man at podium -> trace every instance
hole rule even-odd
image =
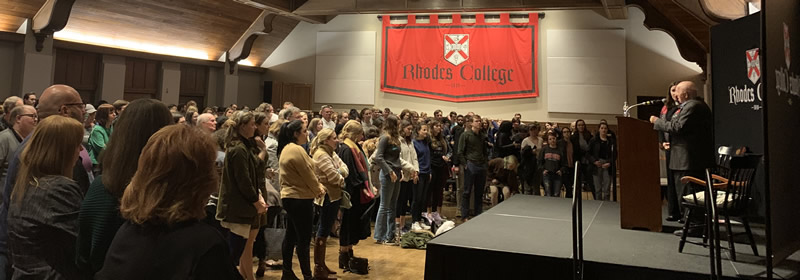
[[[680,106],[670,121],[654,116],[650,116],[650,122],[654,124],[654,130],[670,133],[670,163],[668,167],[673,173],[678,197],[681,198],[687,185],[680,182],[680,178],[687,176],[704,177],[704,169],[714,165],[713,131],[713,116],[709,107],[703,100],[697,96],[697,90],[695,84],[690,81],[681,81],[675,88],[677,101]]]

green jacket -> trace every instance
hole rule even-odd
[[[477,134],[472,131],[472,129],[466,129],[461,135],[459,141],[456,160],[455,164],[464,165],[468,162],[478,163],[476,164],[486,163],[488,160],[488,146],[485,135],[481,133]]]
[[[241,224],[254,224],[258,216],[257,210],[253,204],[258,200],[258,190],[257,167],[258,165],[257,158],[246,144],[238,141],[234,146],[227,148],[223,167],[216,218],[222,221]]]
[[[401,240],[400,246],[403,248],[407,248],[426,249],[428,241],[430,241],[434,236],[430,231],[418,232],[411,231],[407,233],[402,235]]]
[[[89,146],[88,151],[93,164],[98,164],[98,158],[100,154],[104,149],[108,141],[109,141],[110,129],[107,129],[100,125],[95,125],[92,130],[88,142]]]

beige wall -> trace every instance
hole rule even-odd
[[[112,102],[115,100],[119,100],[123,99],[124,94],[126,67],[125,57],[109,55],[103,55],[102,58],[100,83],[99,88],[99,99],[106,100]]]
[[[629,18],[625,20],[609,20],[594,11],[547,11],[544,19],[540,21],[539,83],[540,97],[523,99],[458,103],[441,101],[380,92],[380,83],[375,84],[375,104],[336,104],[336,109],[359,108],[373,105],[380,108],[388,107],[397,112],[405,108],[432,113],[436,109],[465,113],[471,111],[493,118],[511,118],[515,112],[521,113],[524,120],[551,120],[567,123],[581,117],[591,123],[605,117],[613,124],[615,115],[589,115],[583,114],[549,113],[547,107],[547,99],[548,95],[546,66],[546,29],[595,29],[622,28],[626,30],[627,95],[629,103],[634,102],[637,96],[658,96],[665,95],[668,84],[675,80],[690,79],[697,80],[701,70],[696,64],[685,61],[681,58],[674,40],[666,33],[659,31],[649,31],[643,26],[644,15],[638,8],[629,8]],[[377,49],[381,49],[381,22],[377,20],[376,15],[340,15],[325,25],[314,25],[301,22],[265,62],[262,66],[268,68],[266,75],[267,80],[304,83],[313,83],[315,70],[315,47],[316,33],[322,31],[377,31]],[[376,57],[376,63],[377,75],[380,75],[380,57]],[[324,92],[317,88],[316,92]],[[315,108],[322,104],[315,104]]]
[[[20,92],[12,92],[12,86],[14,78],[14,70],[16,49],[18,44],[10,42],[0,42],[0,65],[3,65],[0,68],[0,96],[20,95]]]
[[[180,91],[180,86],[181,68],[179,63],[169,62],[161,62],[161,70],[162,78],[160,86],[160,97],[162,101],[166,104],[178,104]],[[203,109],[199,108],[201,110]]]

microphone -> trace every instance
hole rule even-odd
[[[647,101],[637,104],[635,104],[641,106],[654,105],[666,103],[667,99],[668,98],[661,98],[663,99],[659,99]]]

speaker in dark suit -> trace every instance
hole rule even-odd
[[[702,99],[697,97],[697,91],[693,82],[683,81],[676,86],[676,96],[680,104],[679,108],[671,120],[667,120],[653,116],[650,120],[654,125],[655,130],[670,133],[670,163],[668,167],[673,171],[678,197],[682,196],[686,185],[679,182],[681,177],[688,176],[704,177],[704,169],[714,166],[713,116],[709,107]]]

